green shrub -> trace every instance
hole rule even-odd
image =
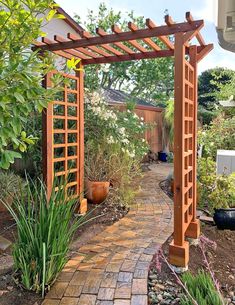
[[[188,272],[182,275],[182,280],[187,289],[192,297],[197,303],[199,305],[223,305],[223,302],[221,300],[218,292],[214,286],[213,282],[209,274],[202,270],[195,275],[191,274],[193,273]],[[185,295],[181,298],[180,303],[182,305],[195,305],[195,303],[190,297]]]
[[[209,158],[199,158],[198,160],[197,175],[198,181],[197,179],[198,197],[198,202],[200,207],[209,207],[210,205],[209,199],[209,195],[213,190],[215,186],[216,174],[216,164],[212,159],[212,158],[207,157]]]
[[[0,171],[0,200],[5,201],[6,201],[6,198],[9,204],[9,200],[12,201],[18,197],[24,189],[25,187],[25,182],[20,176],[16,175],[12,172],[6,171]]]
[[[124,152],[131,158],[135,158],[142,159],[147,152],[149,147],[144,138],[144,132],[151,127],[144,123],[144,119],[137,116],[134,112],[133,107],[129,107],[126,111],[120,111],[110,107],[102,95],[96,92],[87,95],[85,101],[85,143],[88,141],[93,141],[93,145],[99,145],[101,141],[105,142],[111,146],[117,144],[119,144]]]
[[[213,208],[226,208],[235,207],[235,174],[232,174],[228,176],[224,175],[218,175],[216,178],[215,182],[215,186],[212,192],[208,195],[208,199],[211,204],[212,207],[213,205]]]
[[[235,206],[235,174],[227,175],[216,175],[216,163],[209,156],[208,158],[200,158],[198,161],[198,202],[200,207],[205,207],[211,211],[212,211],[216,208],[227,208]]]
[[[118,111],[110,107],[101,95],[95,92],[91,94],[87,94],[85,106],[85,167],[86,177],[92,180],[105,181],[110,181],[115,189],[112,193],[114,201],[121,200],[119,201],[126,204],[131,203],[134,193],[131,189],[131,184],[133,177],[139,174],[140,162],[148,150],[148,145],[144,138],[144,132],[150,127],[143,122],[144,118],[139,118],[134,112],[131,106],[125,111]]]
[[[216,119],[212,121],[210,125],[203,130],[199,131],[198,136],[198,140],[199,144],[203,146],[203,157],[207,158],[208,157],[212,158],[215,162],[216,158],[216,154],[218,149],[222,149],[229,150],[234,149],[235,145],[235,116],[229,118],[225,118],[221,115],[216,118]]]
[[[0,72],[1,76],[0,89],[0,168],[7,169],[13,163],[15,158],[20,158],[22,153],[26,151],[28,147],[36,142],[35,135],[29,133],[27,123],[32,111],[41,112],[54,97],[59,88],[57,86],[46,89],[41,85],[44,77],[47,73],[55,69],[53,56],[46,52],[40,57],[38,51],[31,51],[32,42],[45,34],[42,30],[44,24],[54,18],[63,18],[56,10],[57,5],[51,0],[42,0],[38,1],[28,0],[2,0],[0,7],[0,26],[1,30],[0,57]],[[58,75],[51,79],[55,85],[59,83]]]
[[[25,289],[40,292],[44,295],[45,290],[49,289],[55,280],[58,274],[66,263],[69,246],[75,231],[84,221],[84,217],[74,220],[72,218],[75,205],[75,199],[66,201],[62,185],[56,193],[54,189],[48,202],[45,188],[42,182],[36,184],[31,181],[27,185],[25,196],[19,197],[13,210],[9,205],[8,208],[13,217],[16,222],[17,228],[17,238],[13,248],[13,259],[18,281]]]

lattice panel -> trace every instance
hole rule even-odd
[[[79,153],[80,153],[79,140],[80,129],[79,124],[80,117],[79,108],[79,79],[75,76],[62,73],[56,71],[47,76],[47,86],[50,86],[50,77],[55,73],[59,73],[67,79],[63,91],[58,94],[53,102],[49,106],[47,110],[47,155],[49,171],[48,170],[47,184],[49,192],[53,183],[52,179],[56,185],[56,190],[60,184],[66,182],[66,192],[67,196],[78,196],[80,192],[79,185],[80,166]]]
[[[184,165],[183,178],[183,189],[182,187],[184,199],[184,207],[183,211],[184,215],[185,231],[187,230],[188,226],[192,220],[193,216],[193,194],[194,190],[193,181],[193,158],[194,136],[194,107],[195,103],[194,98],[194,70],[190,63],[185,60],[184,69],[185,69],[184,96],[184,101],[183,105],[185,114],[184,118],[184,144],[183,161]]]

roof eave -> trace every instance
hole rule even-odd
[[[73,18],[60,7],[58,7],[57,10],[57,12],[65,17],[64,21],[70,26],[78,33],[80,33],[84,31],[84,28],[79,25]]]

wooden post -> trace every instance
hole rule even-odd
[[[197,69],[197,47],[196,45],[189,47],[190,64],[193,66],[194,70],[194,77],[193,81],[194,85],[194,105],[193,110],[194,108],[193,119],[193,206],[192,213],[193,211],[193,216],[192,220],[187,229],[185,233],[186,236],[190,238],[198,239],[200,235],[200,223],[198,219],[196,219],[197,196],[197,116],[198,106],[197,108],[198,100],[198,90]]]
[[[47,197],[49,201],[53,185],[53,180],[54,172],[52,156],[53,156],[53,118],[52,120],[53,114],[53,105],[49,102],[47,109],[44,109],[42,113],[42,161],[43,179],[47,189]],[[43,83],[44,88],[47,88],[51,86],[51,81],[50,79],[51,75],[50,73],[45,76]]]
[[[184,33],[177,33],[175,36],[175,87],[174,110],[174,239],[169,248],[169,262],[173,265],[184,267],[188,266],[189,256],[189,243],[185,239],[184,232],[185,234],[184,217],[184,164],[185,160],[184,155],[184,141],[185,127],[184,123],[185,111],[184,103],[185,95],[185,56]]]
[[[78,87],[79,97],[79,143],[78,150],[79,161],[78,159],[79,165],[79,175],[78,179],[79,179],[78,185],[80,202],[79,211],[80,214],[83,214],[87,212],[87,201],[84,197],[84,72],[82,63],[80,61],[79,66],[81,70],[76,72],[76,76],[78,77],[77,85]]]

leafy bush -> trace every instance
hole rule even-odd
[[[227,150],[234,149],[235,145],[235,116],[230,118],[224,118],[223,116],[219,116],[207,127],[199,132],[198,137],[199,144],[203,146],[203,157],[210,157],[214,160],[216,160],[216,154],[218,149],[223,149]]]
[[[23,191],[25,187],[25,182],[20,176],[16,175],[12,172],[10,172],[0,171],[0,201],[8,201],[8,203],[12,202],[13,200],[19,197],[19,196]]]
[[[148,146],[144,138],[144,133],[148,126],[131,109],[121,112],[111,108],[106,102],[102,96],[97,93],[87,95],[85,106],[85,168],[87,178],[92,180],[96,179],[101,180],[106,179],[112,182],[112,184],[118,191],[119,195],[115,192],[116,195],[121,197],[125,200],[123,196],[128,193],[128,189],[134,175],[139,173],[139,163],[148,150]]]
[[[208,208],[209,210],[213,211],[214,208],[227,208],[235,206],[235,174],[227,175],[216,175],[216,163],[211,159],[213,158],[200,158],[198,161],[198,200],[199,206]]]
[[[209,195],[213,190],[215,186],[216,174],[216,164],[212,159],[212,158],[207,157],[209,158],[199,158],[198,161],[197,173],[198,181],[197,179],[198,195],[198,202],[201,207],[210,207],[209,196]]]
[[[36,184],[31,181],[27,185],[25,197],[20,195],[13,209],[8,204],[7,206],[16,223],[17,227],[17,238],[13,248],[13,253],[14,265],[17,272],[19,283],[26,289],[38,292],[42,292],[43,297],[45,290],[49,289],[55,280],[58,274],[66,263],[69,246],[75,231],[84,221],[84,216],[76,220],[72,220],[75,204],[75,200],[65,200],[65,193],[63,187],[59,187],[58,191],[53,190],[49,202],[47,199],[47,194],[42,181]]]
[[[187,289],[192,297],[191,299],[188,295],[183,296],[180,301],[180,305],[195,305],[195,303],[192,299],[192,298],[196,301],[198,305],[223,305],[223,304],[222,300],[221,300],[218,292],[214,286],[213,282],[209,274],[202,270],[197,273],[199,274],[193,275],[192,273],[188,272],[182,275],[182,280],[187,288]]]
[[[226,208],[235,207],[235,174],[232,174],[228,176],[224,175],[221,175],[217,176],[215,182],[215,186],[213,190],[208,196],[208,200],[214,208]]]
[[[43,24],[55,17],[62,18],[62,16],[56,13],[56,4],[51,0],[42,0],[38,1],[28,0],[2,0],[0,8],[0,26],[1,30],[0,51],[0,114],[0,168],[8,169],[11,163],[13,163],[15,158],[21,158],[21,152],[26,151],[28,146],[34,144],[35,136],[26,132],[28,119],[33,111],[41,112],[47,105],[59,88],[55,86],[54,88],[46,89],[41,85],[44,77],[48,72],[54,69],[53,56],[45,52],[43,56],[39,56],[39,52],[31,50],[32,43],[39,37],[45,35],[41,29]],[[56,85],[60,80],[58,74],[52,80]]]
[[[128,109],[122,112],[116,111],[110,107],[100,93],[95,92],[91,94],[87,94],[85,105],[85,143],[88,141],[93,141],[93,145],[98,144],[103,141],[111,145],[119,143],[123,151],[132,158],[143,158],[148,149],[148,145],[144,139],[144,132],[150,127],[143,122],[143,118],[141,119],[135,114],[133,110]]]

